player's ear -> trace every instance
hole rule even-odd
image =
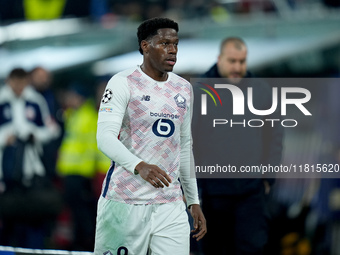
[[[141,48],[143,51],[143,53],[148,53],[148,47],[150,43],[149,41],[143,40],[141,42]]]

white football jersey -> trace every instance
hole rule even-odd
[[[198,203],[196,179],[189,177],[192,167],[190,163],[191,151],[191,118],[190,114],[191,100],[191,84],[174,73],[168,73],[168,79],[163,82],[155,81],[143,72],[139,66],[119,73],[112,77],[107,86],[103,96],[99,111],[97,136],[98,146],[113,162],[103,183],[103,196],[108,199],[133,204],[151,204],[172,202],[183,199],[179,180],[180,176],[184,191],[189,191],[188,197],[191,203]],[[156,188],[146,181],[139,175],[134,173],[134,167],[142,161],[158,166],[168,174],[172,181],[169,187]]]

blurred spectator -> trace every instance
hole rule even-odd
[[[68,1],[64,0],[23,0],[23,4],[24,8],[25,16],[27,20],[49,20],[54,19],[61,18],[62,15],[64,10],[65,4]]]
[[[71,218],[73,225],[73,240],[70,249],[75,250],[84,250],[93,251],[95,229],[96,207],[97,198],[93,186],[93,178],[95,177],[98,167],[98,151],[96,143],[97,116],[97,112],[94,101],[88,97],[88,91],[82,83],[74,82],[66,93],[64,100],[66,109],[64,113],[65,123],[65,132],[59,152],[59,156],[57,162],[57,171],[62,177],[65,201],[66,204],[71,213]],[[109,167],[109,160],[107,160],[107,168]]]
[[[30,82],[33,87],[44,97],[48,105],[49,110],[53,119],[58,123],[63,131],[63,125],[61,117],[57,116],[59,115],[61,110],[60,106],[51,87],[52,85],[53,76],[49,71],[42,67],[36,67],[30,71]],[[43,154],[42,159],[48,175],[54,178],[55,174],[55,168],[58,149],[61,142],[62,134],[56,139],[54,139],[48,143],[44,144],[43,150]]]
[[[42,67],[38,66],[31,70],[30,75],[30,80],[31,84],[38,92],[42,94],[47,102],[50,112],[55,115],[56,111],[56,104],[55,100],[54,95],[51,89],[52,77],[51,73],[49,71]]]
[[[36,92],[29,84],[29,77],[27,72],[21,68],[17,68],[12,70],[8,76],[7,84],[0,89],[0,216],[3,221],[3,228],[0,243],[4,245],[18,246],[32,248],[44,248],[44,243],[46,232],[46,225],[49,225],[59,212],[60,206],[59,194],[50,181],[46,176],[46,171],[41,161],[42,149],[42,144],[49,141],[59,135],[60,131],[57,125],[50,116],[46,102],[43,97]]]
[[[250,176],[246,178],[226,178],[198,179],[199,186],[202,197],[202,205],[210,231],[208,235],[202,240],[204,254],[262,254],[268,238],[268,213],[266,205],[266,199],[274,180],[260,176]],[[201,105],[197,100],[194,109],[193,124],[195,128],[193,132],[195,161],[197,165],[204,166],[220,165],[229,166],[235,166],[238,170],[241,166],[278,165],[281,159],[283,131],[281,126],[273,126],[265,125],[255,128],[239,125],[232,125],[213,129],[210,121],[204,121],[202,117],[197,117],[200,113]],[[221,43],[220,52],[217,63],[201,76],[205,78],[223,78],[223,83],[233,84],[239,88],[244,95],[249,95],[246,90],[251,87],[254,92],[252,97],[258,109],[269,109],[272,103],[272,93],[269,85],[255,78],[247,69],[247,47],[242,38],[225,38]],[[233,123],[238,123],[255,117],[249,110],[242,115],[233,115],[233,99],[230,93],[220,93],[222,104],[216,111],[209,113],[209,117],[218,119],[222,116],[232,116]],[[268,116],[255,116],[260,119],[268,118]],[[278,113],[274,112],[274,118],[279,119]],[[195,85],[194,90],[199,89]]]
[[[217,23],[224,23],[228,20],[229,16],[228,10],[221,4],[217,3],[213,3],[210,9],[210,15],[213,21],[214,21]]]

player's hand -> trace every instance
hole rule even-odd
[[[156,188],[164,188],[164,185],[168,187],[171,182],[171,179],[168,174],[157,166],[156,165],[148,164],[142,161],[136,166],[136,170],[142,178],[148,182]]]
[[[194,229],[190,232],[195,233],[197,234],[193,235],[193,237],[198,241],[204,237],[207,232],[206,220],[199,204],[194,204],[190,206],[190,212],[192,216],[194,221],[193,223]]]

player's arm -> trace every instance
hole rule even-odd
[[[102,101],[100,106],[98,118],[97,137],[97,144],[99,149],[108,157],[122,166],[129,171],[135,174],[139,173],[142,178],[157,188],[160,187],[168,186],[171,181],[170,177],[161,169],[157,166],[148,164],[140,159],[124,146],[124,144],[119,141],[118,137],[127,106],[130,98],[130,92],[125,79],[121,77],[114,76],[109,82],[104,93]]]
[[[204,237],[207,232],[206,220],[199,204],[192,204],[189,209],[194,221],[193,222],[194,229],[190,232],[195,233],[192,238],[196,238],[197,242],[198,241]]]
[[[199,202],[197,184],[196,179],[194,176],[195,172],[194,171],[194,167],[192,151],[191,141],[190,135],[186,136],[182,135],[181,138],[181,157],[180,178],[182,186],[187,203],[187,205],[193,218],[193,223],[194,229],[191,231],[196,234],[192,236],[198,241],[207,233],[206,221],[203,213],[200,206]]]
[[[117,119],[116,121],[112,121],[102,122],[98,123],[97,136],[97,140],[98,148],[108,157],[114,161],[118,163],[126,169],[135,174],[140,174],[141,177],[152,185],[156,188],[163,188],[165,184],[167,187],[171,181],[170,177],[161,169],[158,166],[146,163],[140,159],[132,153],[119,141],[118,136],[120,128],[119,120]]]
[[[193,105],[193,96],[191,96],[191,101],[188,105],[188,110],[184,119],[184,121],[181,127],[181,147],[180,170],[180,178],[182,186],[187,203],[189,209],[194,221],[194,228],[192,232],[196,233],[193,237],[199,240],[207,233],[206,221],[203,213],[200,206],[199,201],[197,183],[195,175],[195,169],[193,157],[191,135],[191,117],[192,115],[191,108]]]
[[[132,153],[120,142],[118,138],[123,119],[130,97],[130,92],[125,77],[113,76],[110,80],[107,85],[99,108],[97,130],[97,143],[98,149],[104,153],[108,157],[122,166],[129,171],[133,173],[135,168],[142,160],[137,157]]]

